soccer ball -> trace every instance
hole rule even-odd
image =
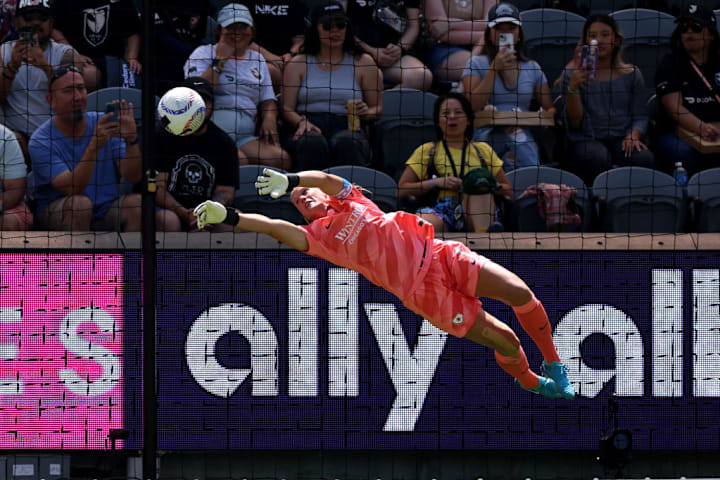
[[[160,122],[164,129],[173,135],[182,136],[186,136],[195,132],[203,123],[205,117],[206,107],[202,97],[195,90],[185,87],[176,87],[166,92],[159,101],[157,108]]]

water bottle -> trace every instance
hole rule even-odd
[[[673,175],[678,186],[685,187],[688,182],[688,174],[682,165],[682,162],[675,162],[675,169]]]

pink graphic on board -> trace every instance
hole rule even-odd
[[[123,428],[123,255],[62,254],[58,255],[32,254],[1,254],[0,259],[0,449],[110,449],[109,428]],[[122,441],[116,443],[116,448],[122,448]]]

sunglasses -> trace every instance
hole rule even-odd
[[[689,21],[684,21],[679,24],[679,30],[681,33],[685,33],[689,30],[691,30],[695,33],[700,33],[705,27],[704,25],[697,22]]]
[[[326,31],[330,31],[333,26],[339,30],[342,30],[346,28],[348,24],[348,21],[343,19],[339,19],[335,20],[327,20],[320,23],[321,27]]]
[[[61,67],[54,70],[50,78],[49,82],[49,86],[52,86],[53,83],[60,78],[69,73],[75,73],[82,74],[81,70],[74,66],[69,66],[65,67]]]

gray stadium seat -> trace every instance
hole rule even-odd
[[[693,224],[697,228],[697,232],[720,232],[720,168],[714,168],[699,172],[691,177],[687,186],[687,192]]]
[[[295,224],[300,225],[306,223],[302,216],[292,203],[290,199],[290,191],[278,199],[274,199],[266,195],[259,195],[255,186],[256,179],[266,167],[258,165],[239,166],[239,188],[235,191],[234,206],[240,210],[247,213],[257,213],[265,215],[269,217],[283,219]],[[281,171],[280,169],[273,169]]]
[[[520,12],[526,52],[528,57],[536,61],[541,65],[550,85],[563,71],[566,64],[572,59],[575,49],[581,36],[585,18],[577,14],[568,11],[555,9],[535,9]]]
[[[604,172],[597,176],[592,185],[593,198],[596,204],[598,216],[605,232],[654,233],[677,233],[682,231],[685,218],[685,201],[682,187],[678,186],[672,176],[656,170],[640,167],[619,167]]]
[[[545,183],[570,186],[576,188],[577,192],[576,202],[582,210],[582,225],[563,225],[563,231],[589,231],[592,214],[592,207],[589,189],[579,177],[572,173],[564,170],[544,166],[534,167],[535,166],[516,169],[506,174],[510,183],[513,187],[513,201],[510,218],[506,220],[507,228],[520,232],[547,232],[547,226],[545,221],[538,213],[537,196],[530,196],[522,199],[518,199],[527,188],[538,183]]]
[[[719,32],[720,32],[720,9],[717,9],[713,11],[717,20],[716,25]]]
[[[404,170],[405,163],[415,149],[421,144],[435,140],[436,136],[433,115],[433,109],[437,96],[431,93],[412,89],[394,89],[383,92],[383,114],[375,123],[375,133],[374,150],[376,155],[378,167],[397,180]]]
[[[353,183],[361,186],[370,191],[367,196],[385,212],[392,212],[398,210],[397,185],[394,179],[385,173],[374,169],[360,166],[348,166],[331,167],[324,171],[344,178]]]
[[[624,36],[623,49],[623,56],[626,61],[639,67],[642,73],[647,87],[654,90],[655,82],[655,72],[659,63],[670,47],[670,37],[676,25],[672,15],[655,10],[637,8],[615,11],[611,15],[618,24]]]

